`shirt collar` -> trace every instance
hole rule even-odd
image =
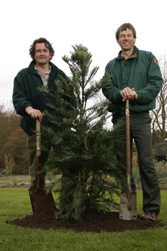
[[[51,65],[49,65],[49,71],[44,74],[45,75],[49,75],[51,71]],[[40,71],[37,69],[35,65],[34,64],[34,69],[41,75],[42,75]]]

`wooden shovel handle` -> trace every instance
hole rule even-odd
[[[40,179],[40,175],[39,173],[41,169],[41,130],[40,121],[38,120],[36,120],[36,150],[37,166],[37,188],[39,188]]]
[[[126,103],[126,164],[127,176],[127,180],[129,192],[131,192],[131,161],[130,144],[130,112],[129,105],[129,101],[127,98]]]

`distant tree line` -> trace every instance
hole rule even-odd
[[[4,105],[0,105],[0,174],[12,175],[13,174],[28,174],[29,170],[29,165],[27,149],[26,144],[26,136],[22,129],[21,129],[19,125],[20,123],[20,116],[17,116],[13,109],[8,110],[4,109]]]
[[[151,112],[152,120],[152,125],[153,139],[153,143],[165,143],[167,138],[166,123],[167,123],[166,119],[167,119],[166,109],[167,111],[167,60],[166,56],[160,58],[159,62],[163,79],[163,83],[162,88],[157,97],[156,102],[156,108]]]

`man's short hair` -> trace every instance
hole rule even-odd
[[[35,45],[38,43],[44,43],[46,47],[47,48],[48,48],[50,53],[52,57],[51,58],[54,56],[54,50],[51,44],[46,38],[41,37],[38,39],[34,40],[32,45],[30,47],[29,53],[32,59],[34,60],[35,52]]]
[[[115,34],[117,41],[119,38],[120,32],[125,30],[125,32],[127,28],[128,29],[132,30],[133,34],[133,37],[136,38],[136,31],[132,24],[130,23],[125,23],[121,25],[117,30]]]

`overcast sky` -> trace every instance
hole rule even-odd
[[[93,56],[93,61],[92,66],[99,66],[100,68],[96,78],[98,80],[102,77],[105,67],[109,60],[117,56],[120,49],[115,39],[115,31],[123,22],[131,22],[137,30],[137,37],[136,46],[140,49],[151,51],[158,59],[167,53],[167,28],[166,21],[167,17],[166,0],[142,0],[138,1],[132,0],[121,0],[117,1],[107,0],[18,0],[6,0],[0,2],[0,24],[1,30],[0,47],[1,51],[0,70],[0,102],[7,104],[7,100],[11,101],[13,85],[13,79],[19,70],[28,66],[31,60],[29,53],[29,47],[36,38],[43,37],[47,38],[53,45],[55,52],[52,62],[64,71],[68,76],[70,73],[67,64],[61,59],[65,54],[69,55],[73,45],[82,44],[87,47]]]

